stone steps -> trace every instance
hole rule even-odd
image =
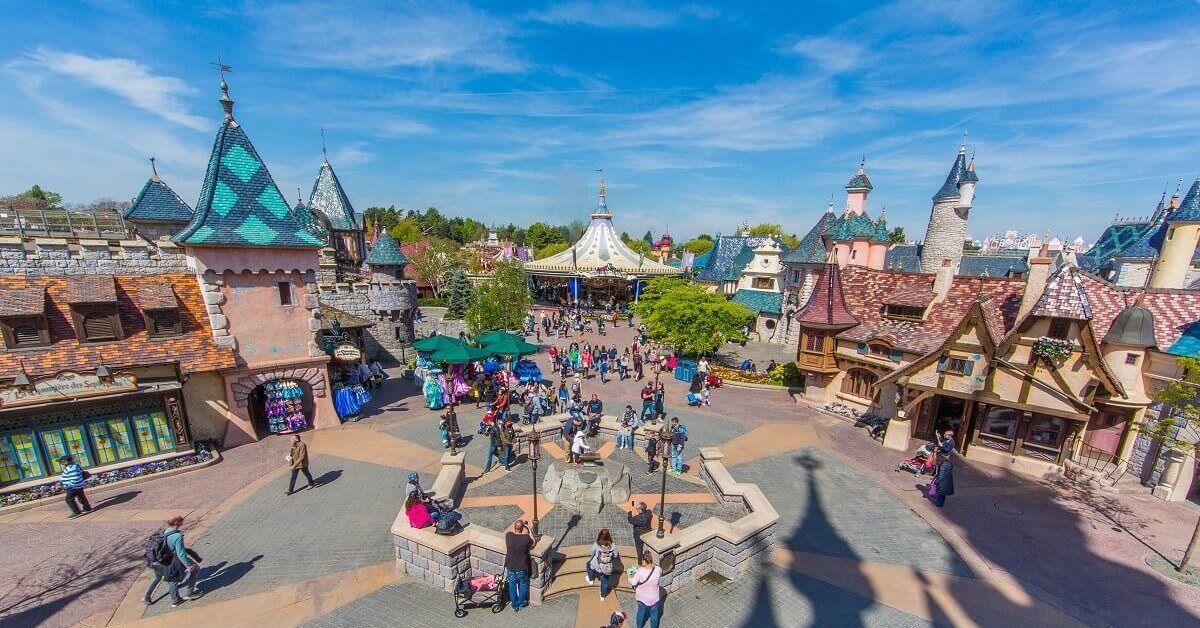
[[[556,576],[549,588],[543,593],[543,599],[548,599],[558,595],[573,593],[589,589],[599,592],[599,581],[588,585],[584,571],[569,574]],[[613,591],[632,592],[634,590],[627,585],[627,575],[623,573],[613,575],[610,580],[610,596]]]
[[[554,561],[554,580],[543,597],[579,591],[580,589],[594,588],[598,590],[599,584],[587,585],[586,578],[587,564],[590,559],[591,546],[579,545],[559,549]],[[622,583],[627,580],[624,570],[633,564],[634,547],[628,546],[617,546],[622,561],[620,573],[612,575],[614,588],[623,591],[633,591]]]

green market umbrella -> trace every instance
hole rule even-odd
[[[537,345],[529,343],[511,336],[507,336],[485,344],[484,349],[490,353],[507,356],[526,355],[536,353],[541,349]]]
[[[437,350],[431,354],[430,359],[435,362],[446,362],[452,364],[462,364],[477,360],[481,360],[490,356],[492,352],[467,345],[460,345],[458,346]]]
[[[495,342],[506,339],[524,342],[523,337],[501,330],[495,330],[480,335],[474,338],[474,342],[484,345],[489,345]]]
[[[442,335],[435,335],[420,340],[414,341],[411,346],[419,351],[424,352],[433,352],[460,347],[466,346],[466,343],[453,337]]]

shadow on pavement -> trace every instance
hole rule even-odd
[[[321,486],[332,483],[340,478],[343,473],[342,470],[332,470],[324,473],[314,479],[314,483]]]
[[[256,562],[264,557],[260,554],[248,560],[230,564],[224,561],[209,568],[202,567],[197,582],[197,587],[206,593],[234,584],[252,570]]]
[[[93,503],[93,509],[97,510],[125,503],[134,499],[142,491],[133,490],[106,497]]]
[[[50,622],[58,613],[78,599],[96,590],[117,584],[144,568],[146,562],[121,558],[141,555],[142,543],[141,538],[126,540],[108,545],[83,548],[68,561],[58,562],[61,557],[55,556],[44,559],[42,567],[30,571],[30,576],[4,582],[7,594],[0,598],[0,626],[39,626]]]

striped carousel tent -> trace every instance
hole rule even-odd
[[[607,206],[605,184],[601,182],[597,207],[591,215],[591,222],[579,240],[569,249],[543,259],[524,263],[523,267],[529,275],[536,277],[551,277],[588,279],[618,278],[630,281],[668,275],[678,275],[682,270],[658,262],[634,251],[622,242],[612,223],[612,213]]]

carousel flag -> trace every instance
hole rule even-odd
[[[681,267],[684,268],[692,268],[694,264],[695,256],[693,252],[689,251],[684,253],[682,260]]]
[[[646,284],[646,282],[641,280],[635,280],[632,285],[631,288],[635,300],[638,299]]]
[[[568,278],[568,287],[571,295],[577,302],[581,294],[583,282],[582,278]]]

